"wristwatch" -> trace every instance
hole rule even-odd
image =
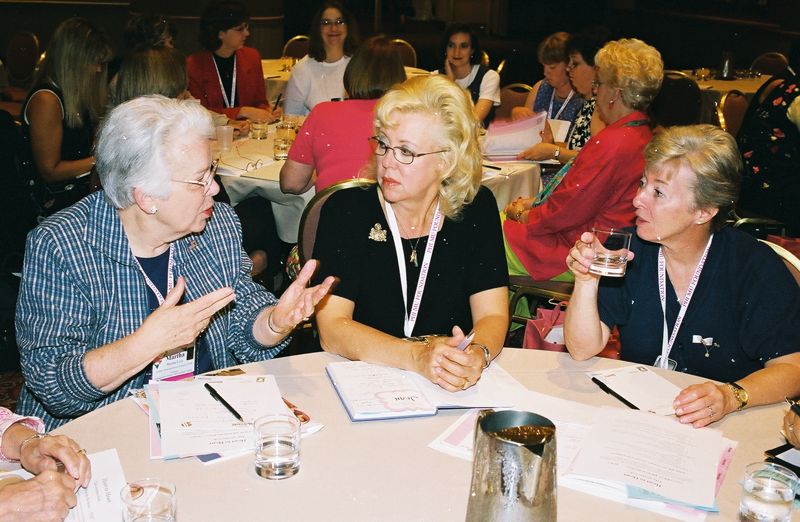
[[[469,345],[471,346],[475,346],[481,349],[482,349],[485,359],[485,363],[484,370],[486,367],[487,369],[490,364],[492,359],[491,358],[491,353],[487,347],[485,345],[473,342]]]
[[[738,384],[734,382],[729,382],[724,384],[731,390],[733,394],[736,399],[740,404],[736,411],[742,410],[748,403],[749,399],[749,395],[747,391],[742,387]]]
[[[561,152],[560,146],[559,148],[558,145],[553,155],[553,159],[558,160],[560,156]]]

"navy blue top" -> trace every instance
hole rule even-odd
[[[677,362],[677,370],[725,382],[734,381],[762,368],[767,360],[796,352],[800,347],[800,289],[780,258],[766,245],[747,234],[725,227],[715,235],[696,289],[669,357]],[[663,321],[658,289],[657,260],[659,245],[641,240],[634,234],[631,247],[636,256],[629,264],[624,278],[601,278],[598,305],[601,321],[611,328],[619,326],[622,347],[621,358],[628,361],[652,365],[661,352]],[[670,334],[681,306],[671,283],[667,277],[667,321]],[[695,335],[714,340],[708,351],[702,344],[692,342]]]

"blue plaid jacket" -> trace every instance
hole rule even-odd
[[[83,368],[83,356],[88,351],[115,341],[138,330],[148,314],[147,286],[137,267],[118,214],[100,191],[42,222],[28,237],[16,318],[17,337],[25,383],[17,408],[18,413],[41,417],[50,430],[74,418],[125,397],[129,389],[144,386],[144,370],[111,393],[102,392],[90,383]],[[263,308],[276,302],[275,297],[253,281],[249,275],[250,261],[241,246],[241,227],[233,210],[225,204],[215,204],[213,216],[203,233],[189,235],[174,242],[175,276],[183,275],[186,281],[185,303],[228,285],[236,291],[236,301],[216,314],[204,334],[214,368],[272,358],[286,346],[288,339],[273,347],[264,347],[253,338],[252,329],[257,315]]]

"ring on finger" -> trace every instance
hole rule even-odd
[[[793,424],[789,424],[788,429],[788,431],[793,432],[794,432],[794,428]]]
[[[712,406],[708,406],[707,408],[709,411],[709,417],[713,417],[715,414],[715,412]]]

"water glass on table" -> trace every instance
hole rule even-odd
[[[285,414],[275,414],[261,417],[254,422],[255,440],[255,472],[261,477],[271,479],[283,479],[293,476],[299,471],[300,457],[301,424],[295,415]]]
[[[792,508],[795,495],[798,490],[798,477],[794,472],[783,466],[768,462],[757,462],[747,466],[742,484],[743,489],[739,509],[739,521],[787,522],[791,521]]]
[[[177,512],[176,489],[174,484],[156,479],[146,478],[131,482],[122,488],[120,495],[123,505],[125,522],[175,522],[177,518]]]
[[[616,277],[622,277],[626,274],[627,256],[630,246],[632,234],[623,230],[611,228],[597,227],[593,227],[592,231],[595,237],[594,247],[595,253],[593,261],[588,272],[601,276]]]
[[[233,132],[234,130],[232,126],[226,125],[216,127],[216,136],[219,148],[220,151],[225,152],[230,151],[232,146],[233,138]]]
[[[258,140],[264,140],[268,138],[268,122],[264,120],[252,120],[250,127],[250,138]]]

